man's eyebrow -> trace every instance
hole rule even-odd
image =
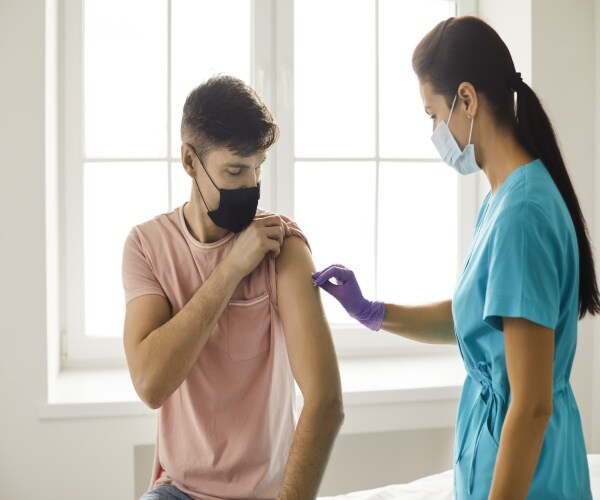
[[[225,167],[230,168],[250,168],[250,166],[245,164],[239,163],[230,162],[225,164]]]
[[[254,168],[249,165],[243,163],[229,162],[225,164],[225,167],[230,168]],[[260,159],[259,165],[262,165],[266,159],[266,156]]]

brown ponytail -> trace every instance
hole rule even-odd
[[[523,146],[534,156],[539,158],[543,162],[559,190],[571,215],[578,241],[580,266],[579,267],[580,290],[579,305],[579,316],[581,320],[588,312],[593,315],[600,312],[600,298],[595,273],[595,266],[586,223],[575,192],[564,163],[553,128],[535,92],[526,83],[522,82],[517,89],[517,135]]]

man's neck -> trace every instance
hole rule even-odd
[[[191,235],[197,240],[202,243],[213,243],[225,237],[230,232],[215,225],[207,214],[206,207],[198,203],[197,199],[193,196],[189,203],[186,203],[183,209],[184,220]]]

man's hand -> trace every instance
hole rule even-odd
[[[264,257],[267,252],[272,252],[275,257],[279,255],[284,238],[284,228],[282,219],[277,215],[258,216],[245,230],[243,230],[240,234],[231,251],[226,258],[227,264],[238,269],[243,278],[257,267]]]

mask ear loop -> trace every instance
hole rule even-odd
[[[216,189],[220,192],[220,188],[215,184],[199,157],[193,146],[189,144],[188,144],[196,156],[198,161],[202,167],[209,179]],[[207,205],[199,187],[199,185],[195,176],[193,178],[196,185],[199,193],[204,204],[207,210],[207,212],[210,211],[210,210]]]
[[[196,158],[202,167],[208,178],[212,184],[220,193],[221,191],[212,179],[206,168],[200,159],[194,148],[191,144],[187,144],[192,150],[196,156]],[[198,188],[198,193],[200,193],[200,197],[206,208],[206,212],[210,212],[210,209],[206,203],[206,201],[202,195],[202,191],[200,190],[200,186],[198,185],[198,181],[194,175],[194,181],[196,184],[196,188]]]
[[[210,210],[207,205],[204,199],[195,176],[193,178],[196,185],[201,198],[203,202],[204,203],[208,213]]]
[[[449,124],[453,111],[454,106],[456,101],[457,95],[456,93],[455,95],[452,104],[450,112],[447,123],[448,127],[449,125]]]
[[[471,139],[473,127],[474,121],[474,116],[472,116],[471,119],[470,131],[469,133],[468,144],[471,144]]]
[[[217,190],[220,190],[220,188],[216,185],[203,164],[195,150],[192,146],[188,144],[196,156],[199,162],[206,174],[213,185]]]

